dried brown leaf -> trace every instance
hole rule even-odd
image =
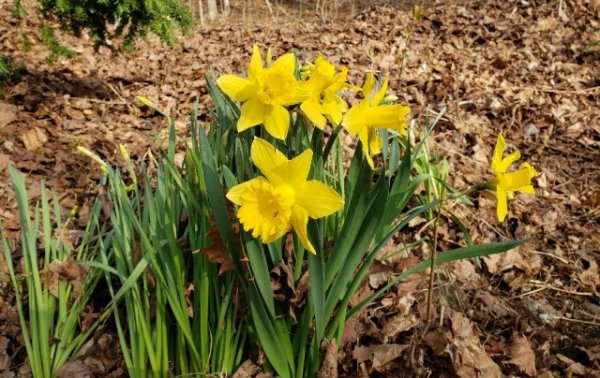
[[[3,102],[0,102],[0,128],[6,126],[11,123],[17,119],[16,112],[17,114],[17,107],[14,105]]]
[[[28,151],[36,150],[47,142],[48,138],[45,132],[39,128],[35,127],[30,129],[24,130],[20,132],[20,136],[23,143]]]
[[[574,374],[580,376],[589,376],[588,371],[585,366],[580,363],[573,360],[559,353],[556,356],[558,359],[567,365],[567,367],[565,370],[565,376],[571,376]]]
[[[503,253],[486,256],[483,259],[490,273],[496,274],[515,268],[520,269],[528,273],[533,273],[541,268],[541,262],[538,255],[528,253],[522,248],[515,248]]]
[[[425,343],[431,348],[436,355],[441,355],[446,349],[448,345],[448,341],[451,337],[446,336],[442,330],[435,330],[437,331],[432,331],[426,334],[424,338]]]
[[[94,376],[90,368],[83,361],[79,360],[71,360],[64,364],[56,373],[56,378],[91,378]]]
[[[450,341],[453,345],[452,351],[454,351],[451,359],[457,375],[465,378],[478,376],[487,377],[502,377],[502,373],[499,367],[487,354],[473,328],[471,321],[461,313],[457,312],[453,312],[450,317],[452,327],[453,337]]]
[[[474,263],[471,260],[463,259],[448,264],[448,268],[451,278],[454,278],[460,283],[466,284],[471,283],[477,284],[479,281],[479,274],[476,272]]]
[[[77,263],[70,257],[67,261],[53,260],[47,267],[40,272],[40,276],[43,283],[47,286],[49,291],[56,297],[58,297],[58,289],[59,281],[65,281],[70,282],[73,286],[73,295],[78,298],[83,292],[83,285],[90,268]]]
[[[358,320],[357,316],[351,318],[344,323],[344,326],[341,345],[343,346],[348,343],[354,343],[358,341],[359,335],[356,329],[356,324]]]
[[[255,364],[252,360],[246,360],[241,364],[231,378],[248,378],[255,377],[257,373],[261,372],[261,368]]]
[[[504,317],[510,314],[516,314],[515,310],[504,302],[501,298],[492,294],[487,291],[480,291],[477,297],[481,299],[485,306],[485,310],[495,316],[500,317]]]
[[[383,341],[387,343],[387,342],[395,337],[400,333],[410,329],[418,324],[417,315],[411,310],[416,298],[409,294],[408,295],[401,297],[394,309],[396,313],[393,317],[385,322],[382,331],[384,336]]]
[[[14,163],[8,155],[1,153],[0,154],[0,172],[3,172],[9,165],[14,164]]]
[[[541,324],[548,324],[552,326],[556,325],[560,313],[551,305],[549,301],[544,298],[534,299],[529,298],[525,297],[523,301],[523,305],[533,318]]]
[[[56,377],[66,378],[85,377],[119,377],[123,376],[123,372],[121,368],[117,367],[119,362],[117,356],[119,352],[118,341],[108,333],[104,333],[97,338],[92,338],[85,343],[75,357],[71,359],[57,371]]]
[[[353,352],[352,357],[359,363],[367,361],[371,361],[374,369],[378,371],[382,370],[384,366],[400,356],[403,351],[407,349],[410,345],[390,344],[382,344],[378,345],[374,345],[361,347],[356,347]]]
[[[325,354],[320,368],[317,377],[320,378],[334,378],[338,377],[338,350],[336,341],[334,339],[330,341],[325,339],[321,344],[321,349]]]
[[[510,351],[511,359],[507,363],[515,365],[519,368],[520,371],[532,377],[537,376],[537,373],[535,361],[535,354],[528,339],[523,336],[518,336],[513,338],[510,347]]]
[[[558,24],[558,20],[552,16],[551,16],[539,20],[535,26],[533,26],[533,30],[537,32],[542,32],[551,30],[556,28]]]
[[[1,372],[7,369],[10,365],[11,359],[7,352],[7,349],[9,345],[9,339],[3,336],[0,336],[0,372]]]
[[[579,273],[579,281],[594,291],[596,294],[600,288],[600,274],[597,261],[593,259],[589,261],[590,266],[585,270]]]
[[[214,228],[209,232],[209,236],[213,242],[210,246],[206,247],[194,252],[195,253],[201,253],[206,255],[211,262],[220,264],[219,273],[220,275],[228,271],[235,270],[236,266],[225,247],[218,231]]]

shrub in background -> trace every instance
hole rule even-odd
[[[108,39],[123,37],[122,48],[130,48],[135,40],[143,38],[150,32],[156,34],[165,42],[169,44],[175,43],[177,39],[175,33],[177,29],[185,34],[189,33],[195,24],[189,9],[176,0],[154,0],[150,1],[138,0],[38,0],[40,13],[45,20],[57,22],[62,29],[78,37],[87,32],[97,46],[106,45]],[[51,49],[51,59],[59,55],[69,56],[74,53],[70,50],[60,47],[49,24],[43,24],[39,31],[43,43]],[[14,0],[13,14],[19,18],[28,15],[19,0]]]

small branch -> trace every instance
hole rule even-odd
[[[269,12],[272,19],[275,21],[275,17],[274,16],[272,7],[269,0],[265,0],[265,2],[267,6]]]
[[[437,254],[438,234],[439,236],[438,230],[439,222],[441,217],[442,211],[446,198],[446,191],[447,190],[443,189],[441,195],[441,199],[439,207],[434,223],[434,238],[433,243],[430,270],[428,290],[427,307],[427,324],[425,329],[425,333],[428,330],[431,324],[432,317],[433,297],[433,287],[434,283],[436,260]]]

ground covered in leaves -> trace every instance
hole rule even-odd
[[[190,111],[198,97],[201,121],[208,121],[209,99],[204,88],[211,65],[219,73],[243,72],[253,43],[272,48],[275,55],[293,50],[301,60],[313,59],[319,51],[335,63],[349,66],[351,81],[360,86],[365,69],[390,76],[390,89],[412,109],[412,125],[422,128],[443,112],[432,136],[432,154],[446,158],[451,166],[450,182],[460,189],[488,179],[491,154],[497,133],[503,129],[509,146],[519,149],[540,173],[534,181],[536,196],[520,195],[509,206],[509,218],[503,223],[497,222],[494,200],[482,194],[471,208],[450,200],[446,206],[467,224],[475,243],[531,237],[526,245],[504,254],[482,259],[481,266],[470,260],[441,266],[435,281],[435,312],[432,324],[426,325],[428,274],[413,276],[348,323],[341,350],[336,357],[340,376],[542,376],[596,376],[600,371],[600,48],[592,43],[600,38],[600,2],[596,0],[522,1],[482,0],[424,6],[420,20],[406,7],[381,6],[317,14],[276,6],[271,13],[257,0],[254,7],[234,8],[231,17],[202,28],[170,48],[151,37],[129,53],[119,53],[103,48],[95,54],[91,42],[65,36],[60,39],[78,53],[77,58],[46,64],[47,50],[37,42],[37,18],[13,19],[9,3],[0,0],[0,52],[24,64],[20,81],[2,89],[0,100],[0,219],[7,234],[16,239],[19,229],[15,202],[6,167],[13,165],[26,175],[31,198],[40,196],[40,180],[57,191],[65,213],[80,207],[73,228],[73,241],[85,223],[101,171],[74,150],[80,144],[121,166],[117,146],[124,143],[133,158],[151,164],[168,130],[163,117],[137,103],[134,96],[143,95],[174,114],[183,152]],[[10,376],[23,362],[24,350],[4,263],[0,258],[0,376]],[[392,277],[431,253],[424,246],[382,256],[355,300],[384,285]],[[93,351],[95,375],[106,376],[120,365],[114,335],[108,326],[99,330]],[[465,244],[463,236],[446,218],[438,228],[440,251]],[[433,233],[431,222],[416,222],[390,246],[390,251]],[[25,33],[33,43],[31,52],[23,53],[20,33]],[[256,371],[249,360],[240,374]]]

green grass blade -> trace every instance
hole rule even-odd
[[[383,211],[387,203],[387,196],[389,188],[387,179],[382,176],[374,191],[376,195],[366,215],[363,223],[357,231],[358,235],[350,250],[344,251],[345,259],[342,267],[332,283],[326,297],[324,315],[326,319],[330,318],[339,302],[346,294],[351,283],[355,280],[354,275],[357,268],[366,254],[375,234],[379,228],[381,223]],[[339,253],[336,249],[333,253]]]
[[[270,278],[270,271],[268,267],[264,251],[260,242],[250,236],[245,236],[245,249],[248,256],[249,264],[252,270],[253,278],[270,315],[274,317],[276,316],[273,294]]]
[[[325,328],[325,295],[326,291],[324,283],[325,279],[325,258],[321,245],[315,245],[316,250],[316,255],[310,254],[307,255],[307,262],[310,279],[309,294],[314,311],[316,326],[316,334],[317,340],[321,340],[323,337],[323,332]],[[317,222],[314,221],[309,222],[310,232],[315,241],[320,241],[323,239],[319,235]]]
[[[269,361],[275,369],[278,375],[283,378],[291,378],[294,370],[294,356],[291,355],[291,344],[287,338],[285,333],[280,332],[280,326],[277,325],[275,320],[269,314],[263,304],[263,302],[256,286],[249,284],[247,293],[252,315],[253,323],[255,327],[256,333],[262,347]],[[289,348],[284,344],[290,344]]]

